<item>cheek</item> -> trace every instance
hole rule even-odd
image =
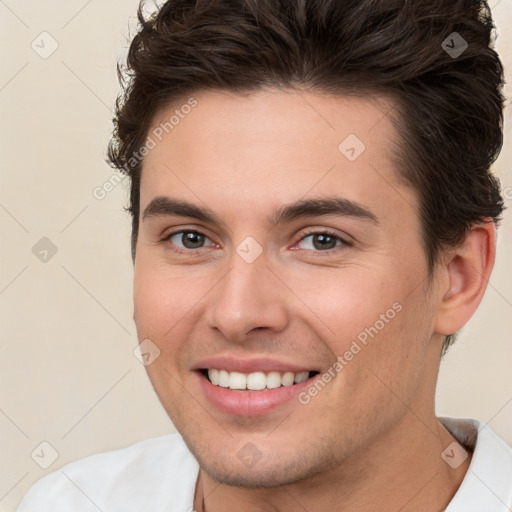
[[[357,268],[335,269],[331,272],[321,269],[295,275],[292,289],[298,300],[294,301],[295,312],[302,311],[301,316],[313,324],[318,335],[328,342],[333,352],[339,355],[348,349],[353,340],[365,341],[375,330],[375,323],[378,332],[385,330],[399,315],[396,309],[401,309],[396,304],[401,294],[388,282],[384,282],[371,268]]]
[[[417,390],[422,381],[430,338],[430,321],[427,310],[428,306],[423,295],[419,293],[398,295],[391,295],[391,299],[397,299],[381,310],[377,309],[377,315],[370,319],[368,324],[355,336],[355,344],[362,348],[346,368],[349,387],[355,396],[358,392],[373,397],[374,402],[381,402],[391,409],[402,410],[404,405],[408,406],[414,402]],[[352,348],[348,352],[349,356],[353,349]]]
[[[172,274],[156,262],[145,265],[142,257],[135,267],[134,282],[134,308],[139,342],[148,339],[159,348],[159,355],[153,362],[144,367],[155,391],[166,410],[179,425],[180,419],[176,415],[183,398],[182,370],[186,367],[184,346],[189,338],[190,326],[195,323],[194,308],[205,292],[197,289],[197,283],[185,274]]]
[[[382,280],[381,275],[366,268],[357,271],[353,269],[330,279],[316,280],[311,274],[295,280],[294,291],[310,309],[300,308],[307,314],[310,324],[328,347],[333,364],[338,359],[337,371],[343,373],[343,387],[351,393],[368,393],[373,394],[380,378],[390,385],[392,389],[406,389],[406,382],[419,378],[421,372],[418,366],[428,345],[428,314],[424,296],[420,290],[411,290],[411,286],[398,278]],[[311,282],[316,282],[315,288],[311,287]],[[369,384],[367,390],[362,383]]]
[[[152,336],[159,340],[163,340],[181,319],[192,313],[194,307],[205,293],[200,285],[201,281],[190,276],[186,272],[172,273],[164,269],[156,262],[146,264],[142,258],[136,265],[134,279],[134,308],[137,326],[140,335],[150,337]]]

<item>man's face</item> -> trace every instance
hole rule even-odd
[[[290,93],[275,89],[247,96],[207,90],[195,96],[198,104],[192,109],[176,106],[158,114],[149,133],[156,143],[145,159],[141,187],[141,212],[135,268],[134,298],[136,323],[140,342],[148,338],[161,352],[146,370],[167,413],[206,472],[216,479],[232,485],[263,486],[290,483],[354,460],[390,433],[410,428],[412,419],[431,411],[434,379],[430,343],[435,312],[434,289],[427,286],[427,262],[421,242],[417,195],[399,180],[390,157],[397,137],[385,112],[390,103],[343,97]],[[207,210],[213,218],[201,218],[156,198],[165,197]],[[159,127],[179,109],[180,120],[167,133]],[[283,210],[300,201],[306,207]],[[252,390],[230,389],[248,383]],[[321,201],[338,201],[336,211],[331,203],[322,205]],[[213,384],[206,375],[213,369]]]

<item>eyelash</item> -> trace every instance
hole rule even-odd
[[[341,245],[323,251],[319,250],[299,249],[299,250],[311,252],[315,256],[322,256],[326,254],[331,254],[346,247],[354,245],[343,238],[329,230],[317,230],[304,233],[295,243],[295,245],[301,242],[312,235],[326,235],[333,238],[341,242]],[[160,240],[160,242],[167,242],[174,236],[179,234],[190,233],[198,234],[208,239],[210,238],[200,231],[192,230],[178,230],[170,233]],[[184,249],[178,248],[173,244],[172,250],[177,253],[190,255],[207,248],[208,247],[203,247],[195,249]]]

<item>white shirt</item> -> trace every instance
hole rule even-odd
[[[123,449],[92,455],[68,464],[38,481],[31,487],[18,508],[18,512],[187,512],[193,511],[193,500],[199,466],[179,434],[171,434],[140,442]],[[460,444],[473,452],[471,464],[457,492],[445,512],[509,512],[512,508],[512,449],[487,426],[475,420],[467,419],[439,418]]]

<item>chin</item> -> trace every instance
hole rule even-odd
[[[311,479],[329,469],[335,465],[334,456],[327,451],[323,456],[317,452],[309,454],[302,453],[298,450],[293,453],[263,453],[260,459],[251,467],[244,466],[240,461],[236,452],[232,454],[216,454],[209,452],[206,457],[193,452],[201,468],[212,479],[222,484],[234,487],[245,488],[274,488],[289,485],[306,480]]]

